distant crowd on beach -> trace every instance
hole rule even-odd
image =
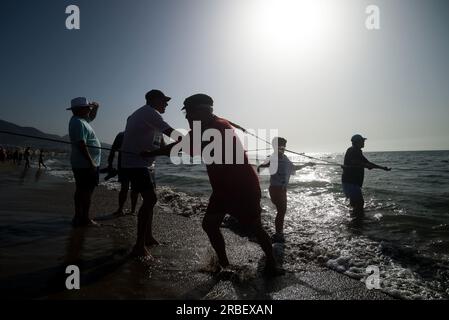
[[[43,168],[47,168],[44,162],[45,153],[44,149],[40,149],[32,150],[31,147],[0,147],[0,163],[11,163],[15,165],[20,166],[24,164],[25,168],[29,168],[32,161],[37,157],[38,165],[39,169]]]

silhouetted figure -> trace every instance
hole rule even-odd
[[[27,147],[24,153],[25,167],[26,168],[30,168],[30,155],[31,157],[30,147]]]
[[[42,175],[42,171],[40,167],[37,171],[36,169],[35,178],[35,182],[39,182],[40,179]]]
[[[14,164],[18,165],[19,161],[19,151],[17,148],[14,152],[12,157],[13,163]]]
[[[6,150],[2,147],[0,147],[0,162],[3,163],[6,161]]]
[[[122,155],[121,151],[124,136],[124,132],[120,132],[116,137],[112,145],[111,150],[109,154],[108,161],[108,170],[110,173],[113,169],[113,164],[115,153],[118,152],[117,168],[118,170],[118,180],[121,185],[121,188],[119,194],[119,206],[117,210],[114,214],[117,215],[124,215],[123,209],[126,202],[127,197],[130,186],[130,180],[126,174],[126,172],[122,169],[121,162]],[[135,189],[134,185],[131,183],[131,213],[135,213],[135,210],[138,198],[138,193]]]
[[[219,264],[223,267],[229,266],[229,261],[226,253],[225,242],[220,227],[226,214],[233,216],[255,236],[266,257],[266,274],[275,275],[284,272],[277,267],[270,238],[262,226],[261,217],[262,210],[260,205],[261,193],[258,176],[249,162],[243,147],[229,122],[214,115],[212,106],[213,102],[212,98],[201,93],[188,98],[184,102],[184,108],[190,128],[193,129],[193,123],[197,120],[201,125],[201,133],[208,129],[215,129],[222,137],[219,147],[222,151],[222,159],[218,162],[214,160],[206,164],[207,171],[212,188],[212,193],[202,224],[204,230],[208,236],[212,246],[218,256]],[[158,151],[152,152],[143,152],[142,156],[170,155],[171,149],[178,143],[173,143]],[[188,152],[192,156],[197,156],[197,153],[210,144],[205,142],[200,146],[191,146],[189,150],[182,150]],[[232,139],[232,148],[226,148],[225,136]],[[190,142],[192,142],[192,131],[190,131]],[[230,164],[229,158],[233,159]],[[241,155],[241,159],[237,158]]]
[[[257,171],[259,172],[261,168],[271,167],[270,170],[270,183],[269,192],[272,203],[276,206],[277,212],[275,223],[276,232],[272,237],[272,241],[281,243],[285,242],[285,239],[283,231],[284,227],[284,220],[287,208],[287,189],[291,175],[296,173],[294,171],[310,166],[314,166],[315,164],[310,162],[303,165],[294,165],[285,154],[287,140],[284,138],[278,137],[273,139],[273,146],[276,152],[270,156],[269,160],[258,166]],[[271,172],[271,168],[273,168],[273,172]]]
[[[96,103],[90,103],[85,97],[80,97],[71,100],[71,108],[66,109],[72,111],[73,115],[69,124],[69,133],[71,144],[71,163],[76,185],[76,189],[74,197],[75,207],[75,215],[73,219],[73,226],[77,226],[98,225],[89,216],[92,195],[99,182],[99,167],[101,159],[101,145],[92,128],[89,123],[95,119],[99,105]]]
[[[145,95],[146,105],[135,111],[132,115],[128,117],[122,146],[122,150],[128,153],[122,153],[121,164],[122,172],[124,172],[136,192],[142,196],[143,202],[138,212],[137,233],[137,239],[133,251],[133,255],[144,257],[152,256],[146,246],[157,245],[158,241],[153,236],[152,231],[153,209],[157,201],[157,197],[155,192],[154,169],[154,158],[142,158],[139,153],[145,150],[154,150],[159,148],[162,138],[162,134],[170,136],[174,129],[164,121],[161,114],[165,113],[165,110],[171,98],[166,96],[161,90],[151,90]]]
[[[364,148],[366,138],[363,138],[361,135],[357,134],[351,137],[352,147],[348,148],[345,155],[344,160],[342,179],[342,185],[344,193],[350,200],[350,204],[353,209],[353,214],[358,215],[363,214],[364,204],[364,200],[361,188],[364,180],[364,169],[381,169],[389,172],[391,168],[380,166],[367,160],[364,156],[361,149]]]
[[[40,170],[42,165],[46,170],[47,168],[47,167],[44,162],[44,150],[42,149],[40,149],[39,154],[39,158],[38,162],[39,164],[39,168]]]

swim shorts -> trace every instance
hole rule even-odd
[[[234,217],[242,224],[248,225],[260,220],[262,210],[260,204],[261,197],[260,188],[257,192],[242,192],[242,194],[229,196],[230,195],[220,195],[212,193],[205,215],[228,214]]]
[[[154,175],[154,171],[147,168],[121,168],[121,178],[126,177],[131,182],[132,190],[138,192],[142,192],[150,190],[154,191],[156,187],[155,182]]]
[[[358,202],[363,201],[363,197],[361,187],[357,185],[353,184],[343,183],[342,185],[345,196],[350,199],[351,202]]]
[[[76,187],[80,189],[92,189],[99,185],[99,169],[97,166],[95,169],[87,168],[72,168],[73,174],[75,179]]]

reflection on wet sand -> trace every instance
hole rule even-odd
[[[21,174],[20,177],[19,182],[22,186],[25,182],[25,179],[27,175],[29,168],[24,168],[24,169]]]
[[[42,170],[39,168],[40,169],[36,170],[35,177],[35,181],[36,183],[39,182],[40,179],[42,175]]]

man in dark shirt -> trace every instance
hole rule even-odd
[[[125,214],[123,209],[125,204],[130,186],[130,180],[124,171],[121,167],[121,159],[122,155],[121,150],[123,142],[124,136],[124,132],[117,133],[117,135],[112,145],[110,153],[108,159],[108,170],[110,173],[113,169],[113,164],[115,152],[118,152],[118,159],[117,163],[118,175],[118,180],[121,185],[121,188],[119,194],[119,206],[117,210],[113,215],[123,215]],[[138,198],[138,192],[135,191],[131,183],[131,214],[135,213],[135,210]]]
[[[352,146],[346,152],[344,160],[342,179],[342,184],[344,193],[350,200],[350,204],[354,210],[354,214],[358,215],[363,213],[364,203],[363,195],[361,190],[364,178],[364,169],[381,169],[389,172],[391,168],[379,166],[366,159],[361,150],[365,145],[365,138],[358,134],[356,134],[351,138]]]

